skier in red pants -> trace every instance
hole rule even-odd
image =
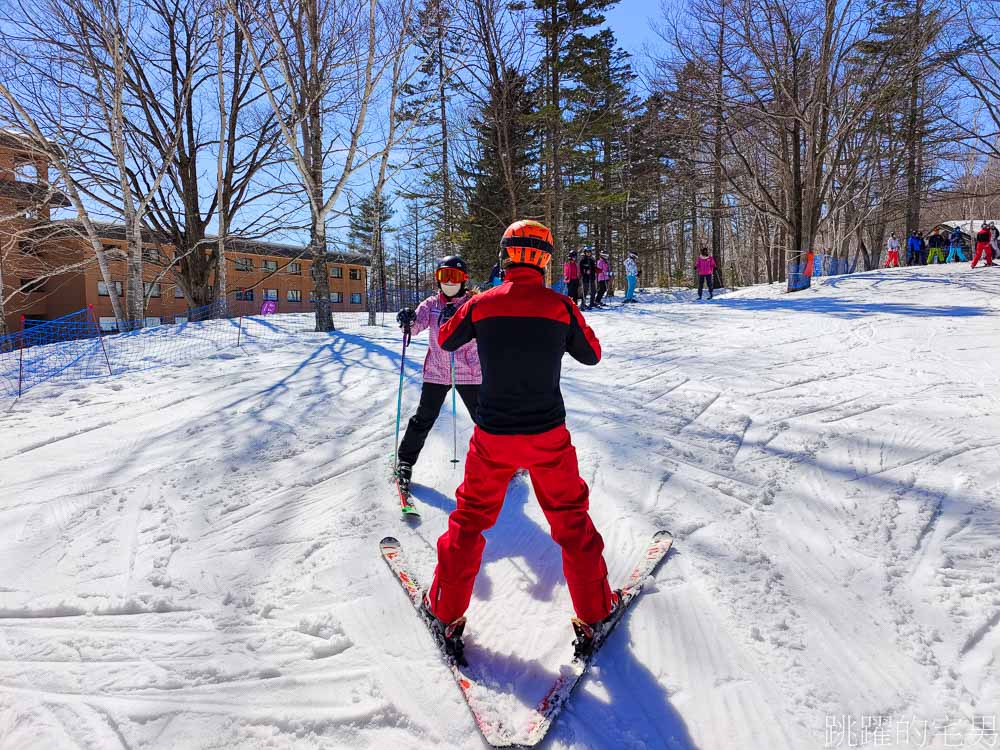
[[[544,286],[544,271],[553,251],[552,234],[543,224],[529,220],[513,223],[503,234],[500,256],[505,269],[504,283],[470,299],[440,328],[439,345],[450,352],[476,339],[483,374],[474,433],[469,445],[463,482],[456,492],[457,507],[450,516],[447,531],[437,540],[438,562],[433,581],[423,600],[449,650],[461,661],[464,614],[470,601],[486,541],[482,532],[494,525],[502,506],[508,485],[518,468],[526,468],[554,540],[562,547],[563,568],[576,615],[573,621],[578,654],[590,647],[597,629],[609,618],[620,597],[609,588],[602,539],[588,513],[590,490],[579,474],[577,456],[565,423],[565,408],[559,386],[562,356],[567,353],[585,365],[596,365],[601,357],[600,344],[572,300]]]
[[[992,238],[992,234],[989,226],[984,222],[976,237],[975,254],[971,266],[972,268],[976,268],[980,260],[985,256],[986,266],[992,266],[993,262],[991,242]]]

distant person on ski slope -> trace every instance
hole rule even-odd
[[[949,252],[946,261],[948,263],[961,261],[966,262],[968,258],[964,257],[962,231],[957,225],[952,231],[949,240]]]
[[[634,295],[638,279],[637,253],[633,252],[629,252],[624,263],[627,284],[624,302],[629,303],[635,303]]]
[[[596,307],[604,307],[602,300],[608,290],[608,284],[610,277],[610,272],[611,268],[607,251],[602,251],[599,258],[596,263],[597,271],[597,284]]]
[[[917,253],[917,260],[916,258],[917,265],[926,265],[927,261],[927,241],[922,231],[918,231],[917,236],[919,243]]]
[[[566,262],[564,265],[564,278],[567,288],[566,294],[576,305],[580,296],[580,269],[577,260],[577,255],[576,251],[569,251]]]
[[[899,267],[899,254],[900,246],[899,241],[893,232],[887,242],[887,256],[886,268],[893,267]]]
[[[503,281],[503,270],[498,262],[491,271],[488,285],[491,287],[499,286]]]
[[[911,266],[916,264],[920,246],[920,240],[916,231],[911,233],[911,234],[907,242],[907,265]]]
[[[701,247],[700,256],[696,262],[695,269],[698,276],[698,300],[702,299],[703,289],[707,284],[708,292],[708,298],[713,300],[713,276],[716,266],[715,258],[710,255],[707,247]]]
[[[971,266],[972,268],[976,268],[980,260],[985,256],[987,266],[993,266],[992,255],[992,249],[991,245],[992,233],[989,226],[984,222],[976,237],[975,254]]]
[[[927,266],[936,263],[945,263],[945,256],[944,252],[945,238],[941,233],[940,229],[936,229],[931,235],[928,241],[928,245],[930,249],[927,259]]]
[[[992,257],[995,258],[1000,257],[1000,230],[998,230],[994,223],[990,222],[990,227],[991,235],[990,244]]]
[[[588,309],[594,306],[594,302],[596,295],[597,267],[591,248],[585,247],[579,264],[582,286],[583,309]]]
[[[454,380],[457,392],[474,420],[483,375],[476,345],[471,344],[458,348],[453,355],[441,349],[438,343],[438,335],[442,319],[449,308],[453,310],[467,302],[473,296],[466,288],[468,273],[464,260],[458,256],[449,256],[439,261],[435,274],[439,291],[422,302],[416,309],[404,308],[397,314],[397,322],[413,336],[428,329],[429,341],[423,369],[423,383],[418,407],[408,424],[398,450],[396,471],[401,493],[408,495],[414,466],[451,388],[452,380],[452,357],[454,357]]]
[[[562,356],[566,353],[585,365],[596,365],[601,357],[601,345],[571,300],[544,286],[544,271],[553,251],[552,233],[537,221],[523,220],[509,226],[502,237],[500,255],[506,271],[505,284],[478,295],[464,305],[442,326],[438,340],[444,351],[457,350],[475,340],[483,365],[483,380],[474,433],[468,448],[463,482],[456,492],[456,509],[450,514],[447,531],[437,540],[437,570],[423,601],[450,653],[461,652],[465,617],[486,542],[482,532],[494,525],[502,507],[509,482],[520,466],[528,470],[537,499],[550,527],[551,536],[562,549],[563,568],[576,616],[573,623],[580,641],[607,619],[620,599],[609,587],[603,553],[604,544],[588,513],[589,489],[579,473],[576,453],[565,423],[565,408],[559,386]]]

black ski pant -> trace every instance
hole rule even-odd
[[[599,305],[602,303],[603,298],[606,293],[608,289],[608,284],[607,280],[601,280],[597,282],[597,287],[596,304]]]
[[[698,293],[698,298],[702,299],[703,289],[706,284],[708,289],[709,297],[713,297],[713,278],[712,274],[699,274]]]
[[[584,278],[582,282],[583,284],[583,292],[582,299],[584,303],[593,307],[597,290],[596,289],[596,281],[592,278]]]
[[[419,404],[416,412],[410,419],[398,450],[398,461],[404,463],[415,464],[424,445],[425,441],[437,418],[452,386],[425,382],[422,387]],[[470,415],[475,420],[480,385],[457,385],[458,394],[464,403]]]
[[[579,289],[580,287],[580,279],[572,279],[567,282],[567,296],[576,303],[580,297]]]

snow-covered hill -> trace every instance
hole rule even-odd
[[[1000,738],[1000,271],[960,266],[882,271],[830,279],[797,296],[758,286],[696,304],[689,294],[657,293],[640,304],[587,314],[607,353],[597,368],[566,362],[563,379],[569,419],[613,578],[620,579],[653,528],[673,529],[676,550],[598,659],[597,667],[553,730],[549,748],[807,749],[829,747],[998,747]],[[475,748],[483,745],[450,677],[378,555],[377,541],[389,532],[403,539],[427,579],[461,473],[451,465],[451,418],[444,412],[417,468],[415,493],[424,518],[415,528],[401,522],[388,484],[399,364],[399,332],[364,328],[327,337],[308,334],[279,349],[213,358],[181,368],[162,368],[71,388],[41,385],[0,416],[0,748]],[[490,542],[469,617],[468,654],[493,673],[506,708],[513,714],[533,704],[570,653],[569,601],[557,552],[527,482],[516,478]],[[410,351],[404,410],[415,408],[424,337]],[[460,405],[460,445],[472,427]],[[883,717],[883,729],[862,726],[867,717]]]

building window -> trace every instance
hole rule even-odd
[[[360,270],[355,268],[351,268],[349,272],[349,278],[352,280],[360,280],[361,276],[360,275]]]
[[[18,243],[18,246],[21,253],[25,255],[37,256],[39,254],[40,250],[35,241],[21,239]]]
[[[184,295],[183,291],[179,285],[174,287],[174,299],[183,299]]]
[[[287,291],[287,300],[290,302],[301,302],[301,290],[293,290],[291,289]]]
[[[14,174],[15,180],[28,183],[37,184],[38,180],[38,172],[37,165],[32,162],[24,162],[14,166]]]
[[[115,259],[122,260],[126,259],[126,252],[122,247],[110,244],[106,244],[102,247],[109,259]]]
[[[254,269],[252,258],[240,257],[235,258],[235,268],[237,271],[250,272]]]
[[[104,281],[98,281],[98,295],[104,297],[110,297],[107,286]],[[122,296],[122,282],[118,281],[113,282],[117,296]]]
[[[330,297],[330,301],[334,303],[343,303],[343,293],[339,292],[331,292]]]
[[[254,301],[254,290],[250,289],[244,290],[237,290],[235,294],[235,299],[238,301]]]
[[[24,279],[20,279],[21,287],[21,291],[26,294],[33,293],[40,293],[45,291],[45,279]]]
[[[278,301],[278,289],[264,289],[264,294],[263,299],[266,301]]]
[[[159,282],[144,282],[144,296],[148,297],[157,298],[161,298],[161,286]]]
[[[111,317],[101,316],[99,319],[99,325],[102,332],[117,332],[117,321],[115,317]]]
[[[161,325],[161,317],[146,317],[144,321],[144,327],[153,327]]]
[[[330,274],[332,278],[343,278],[343,268],[339,266],[335,266],[330,268]]]
[[[275,272],[278,270],[278,266],[277,261],[269,260],[264,260],[262,263],[263,270],[266,272]]]
[[[297,262],[292,262],[288,264],[286,269],[288,274],[301,275],[301,264]]]
[[[165,257],[158,248],[144,248],[142,254],[144,262],[148,262],[160,265],[164,264]]]
[[[361,293],[352,293],[350,296],[350,304],[356,304],[360,305],[362,302],[361,296],[362,297]]]

